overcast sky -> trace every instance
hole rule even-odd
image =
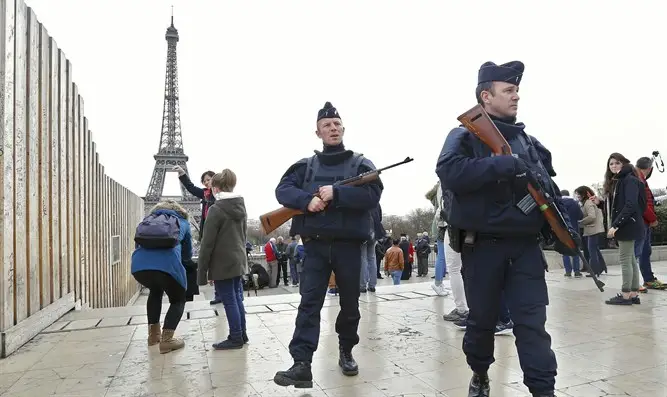
[[[232,169],[238,174],[238,191],[245,196],[250,218],[277,207],[273,190],[287,166],[322,146],[314,134],[317,111],[328,100],[338,108],[347,129],[344,140],[347,147],[363,153],[379,167],[413,156],[414,162],[385,174],[381,204],[386,213],[403,214],[413,208],[429,206],[423,195],[436,183],[435,164],[447,132],[457,125],[456,117],[475,104],[474,92],[479,65],[486,61],[503,62],[520,59],[527,67],[521,84],[520,119],[531,133],[552,151],[559,186],[570,189],[601,181],[608,155],[617,150],[633,161],[658,149],[667,155],[664,82],[667,5],[659,1],[543,1],[250,1],[26,0],[73,64],[73,77],[85,102],[85,112],[107,174],[141,196],[146,194],[159,144],[163,104],[166,50],[165,32],[173,3],[179,35],[178,54],[181,119],[185,152],[191,158],[187,165],[195,181],[204,170]],[[165,194],[178,192],[176,174],[169,174]],[[666,187],[667,175],[654,173],[651,187]]]

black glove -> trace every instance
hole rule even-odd
[[[554,246],[554,250],[561,254],[565,256],[578,256],[581,248],[582,244],[581,238],[577,232],[570,228],[568,228],[568,231],[575,243],[575,247],[576,248],[572,249],[564,245],[560,240],[556,240]]]
[[[534,188],[539,189],[540,185],[534,174],[530,169],[525,161],[519,158],[515,158],[515,181],[517,187],[525,187],[530,183]]]

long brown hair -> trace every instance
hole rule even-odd
[[[575,189],[575,193],[580,197],[582,203],[583,203],[591,197],[595,196],[594,192],[590,187],[581,185],[583,186],[581,186]]]
[[[614,152],[610,155],[606,163],[606,169],[604,177],[604,182],[603,189],[605,194],[608,195],[610,194],[615,174],[610,171],[609,164],[610,160],[614,159],[620,162],[624,166],[630,164],[630,161],[626,157],[619,153]]]

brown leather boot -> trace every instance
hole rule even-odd
[[[156,324],[149,324],[148,327],[148,346],[152,346],[158,344],[161,340],[161,333],[160,324],[158,323]]]
[[[185,344],[184,341],[173,337],[175,331],[171,330],[163,329],[162,334],[161,340],[159,344],[159,349],[161,354],[167,353],[176,350],[183,348]]]

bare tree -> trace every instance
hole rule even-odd
[[[656,189],[652,189],[652,192],[655,197],[658,197],[667,195],[667,189],[663,188],[654,188]]]
[[[270,238],[275,237],[281,236],[287,239],[290,235],[291,220],[279,227],[271,233],[267,235],[261,229],[259,221],[250,221],[248,224],[247,233],[247,237],[250,242],[255,245],[262,245],[266,243]]]
[[[435,213],[435,209],[431,207],[432,208],[422,208],[414,209],[404,216],[384,214],[382,223],[386,230],[392,230],[392,237],[398,238],[402,232],[413,238],[419,233],[426,231],[426,232],[430,232],[432,223]]]

